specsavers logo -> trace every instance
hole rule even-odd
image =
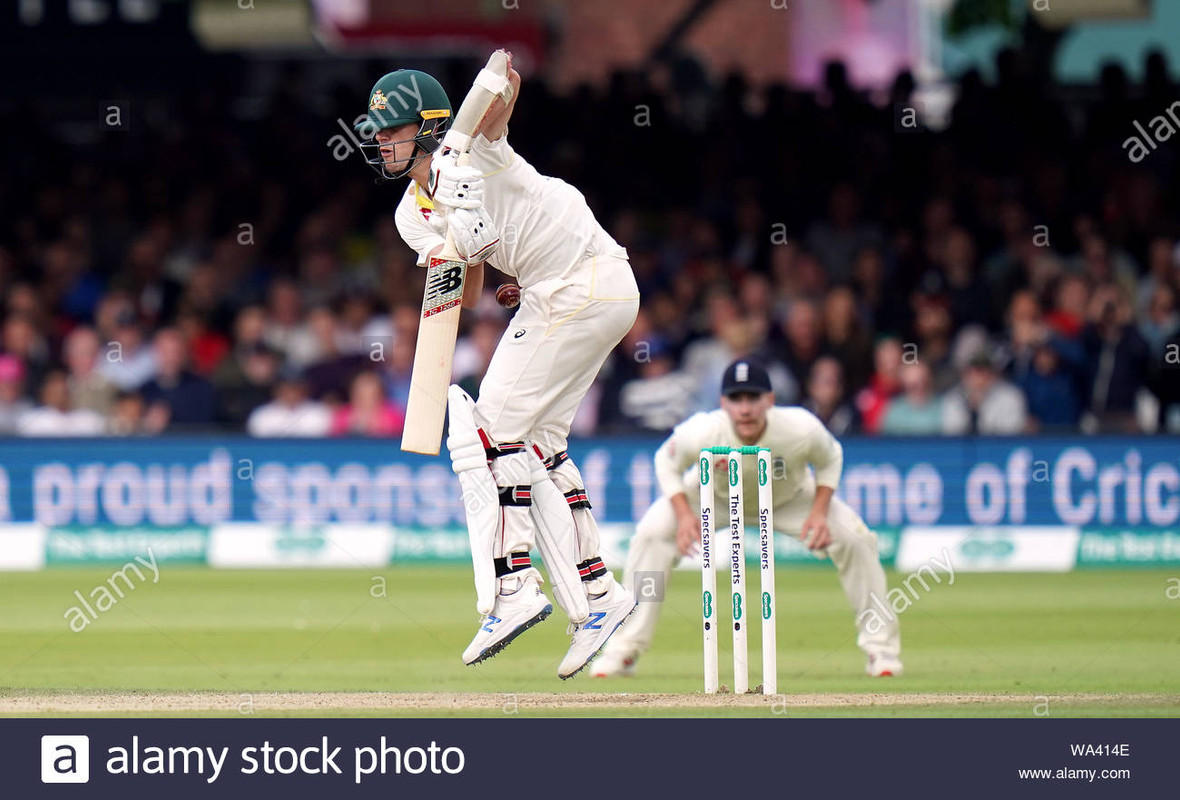
[[[1005,559],[1013,555],[1016,549],[1015,543],[1009,539],[996,537],[997,538],[973,538],[963,541],[958,548],[960,554],[967,559],[971,560],[988,558],[997,559]]]

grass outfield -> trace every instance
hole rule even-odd
[[[953,585],[934,586],[900,616],[907,675],[898,679],[866,678],[850,614],[833,571],[822,567],[779,571],[779,698],[702,696],[697,573],[676,572],[655,644],[632,679],[558,681],[554,671],[568,644],[560,611],[485,665],[466,668],[458,659],[477,623],[469,572],[462,568],[407,568],[383,571],[222,571],[164,566],[158,584],[142,584],[77,634],[69,629],[64,614],[110,574],[110,570],[61,570],[0,575],[0,714],[235,715],[245,709],[259,715],[490,716],[703,716],[1082,716],[1180,716],[1180,601],[1167,598],[1174,571],[1153,570],[1076,572],[1064,574],[958,574]],[[759,683],[758,635],[751,632],[751,684]],[[729,683],[728,634],[722,632],[722,683]]]

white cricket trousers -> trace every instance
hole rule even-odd
[[[474,411],[475,421],[497,445],[531,439],[546,459],[566,449],[569,430],[578,407],[612,349],[632,327],[638,312],[639,294],[629,262],[624,258],[598,256],[583,260],[571,278],[547,280],[522,288],[520,305],[498,345],[480,387]],[[560,490],[568,503],[571,490],[585,491],[583,479],[571,460],[552,470],[543,485],[533,484],[529,461],[536,456],[524,451],[498,458],[491,469],[499,488],[532,485],[532,492]],[[502,508],[502,524],[493,550],[495,557],[533,549],[537,529],[524,508]],[[574,537],[579,567],[598,558],[600,539],[597,524],[588,508],[571,508],[572,526],[558,527]],[[615,579],[603,577],[585,582],[587,591],[604,592]]]
[[[622,258],[598,256],[585,259],[572,278],[546,280],[522,289],[520,305],[500,341],[481,384],[475,408],[476,421],[496,443],[531,440],[548,456],[565,449],[570,426],[581,402],[609,353],[631,328],[637,316],[640,295],[628,260]]]
[[[878,555],[876,536],[853,509],[838,497],[832,497],[828,516],[831,544],[819,553],[830,557],[836,567],[844,592],[856,616],[858,631],[857,644],[867,656],[900,657],[900,636],[896,616],[891,614],[882,626],[880,613],[862,614],[877,609],[873,596],[886,603],[886,580]],[[672,569],[680,559],[676,541],[676,520],[671,501],[662,496],[646,512],[639,523],[629,549],[623,585],[635,591],[634,577],[637,572],[662,572],[666,587]],[[608,644],[607,650],[622,655],[640,654],[650,647],[663,602],[647,601],[637,592],[638,606],[631,618],[617,631]],[[794,498],[773,509],[774,532],[798,537],[814,498],[814,484],[812,480]],[[699,484],[694,480],[686,482],[686,493],[692,508],[699,513]],[[724,504],[716,506],[722,515],[726,514]],[[698,619],[700,608],[693,606]]]

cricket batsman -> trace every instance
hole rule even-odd
[[[874,608],[872,597],[886,598],[886,579],[878,558],[876,536],[855,511],[834,495],[842,469],[842,448],[816,416],[801,407],[776,407],[769,376],[764,368],[754,362],[738,361],[728,366],[722,378],[721,409],[696,414],[679,425],[655,453],[655,471],[662,494],[639,521],[628,555],[624,584],[631,587],[638,571],[662,572],[665,584],[679,558],[700,548],[700,485],[696,467],[702,447],[744,445],[770,448],[772,460],[773,519],[776,532],[798,536],[815,554],[832,558],[844,591],[856,615],[859,630],[857,644],[867,656],[866,672],[872,676],[901,676],[900,637],[896,618],[880,626],[880,615],[861,613]],[[634,674],[638,657],[650,647],[662,602],[641,602],[632,619],[618,631],[591,672],[597,678]],[[747,518],[757,519],[757,495],[751,492],[745,496]],[[755,461],[743,460],[744,481],[754,481]],[[718,481],[718,508],[727,502],[725,482]]]
[[[420,70],[399,70],[381,77],[370,92],[368,113],[356,125],[368,163],[387,179],[410,177],[394,216],[401,237],[417,254],[420,267],[441,250],[448,232],[468,270],[462,306],[473,307],[481,294],[485,263],[517,279],[520,305],[497,347],[474,402],[455,386],[450,387],[448,448],[464,494],[481,621],[462,659],[471,666],[497,654],[520,634],[546,618],[553,611],[530,556],[535,544],[544,559],[556,599],[571,619],[571,645],[557,672],[565,680],[584,668],[636,606],[635,599],[606,569],[599,553],[599,532],[579,469],[566,453],[568,432],[577,408],[609,353],[631,327],[638,312],[639,292],[625,251],[598,223],[579,190],[561,180],[539,174],[507,141],[508,124],[519,95],[520,77],[509,60],[506,77],[484,68],[475,82],[508,99],[486,116],[464,166],[439,147],[453,110],[440,82]]]

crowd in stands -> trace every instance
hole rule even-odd
[[[1110,66],[1089,94],[1045,85],[1024,72],[1018,52],[1003,52],[993,82],[967,72],[944,130],[913,129],[898,123],[902,110],[917,103],[906,73],[881,97],[854,90],[834,63],[820,91],[748,86],[740,75],[711,81],[700,71],[617,74],[606,90],[555,95],[539,80],[526,80],[508,139],[532,164],[581,188],[606,228],[627,248],[644,297],[639,319],[607,362],[574,423],[575,435],[664,432],[693,412],[715,408],[723,366],[736,357],[756,358],[770,368],[779,402],[806,405],[837,434],[925,435],[1180,431],[1180,136],[1133,163],[1124,145],[1136,122],[1180,111],[1180,96],[1159,53],[1147,58],[1144,81],[1133,86],[1119,66]],[[396,436],[402,431],[424,274],[398,235],[391,215],[405,184],[378,183],[341,130],[362,112],[371,80],[303,93],[308,65],[291,64],[286,80],[245,114],[237,85],[224,79],[133,99],[134,125],[79,141],[35,103],[0,108],[0,298],[0,435],[28,436],[243,432],[258,436]],[[464,315],[454,377],[473,393],[511,316],[490,296],[503,276],[491,275],[480,307]]]

